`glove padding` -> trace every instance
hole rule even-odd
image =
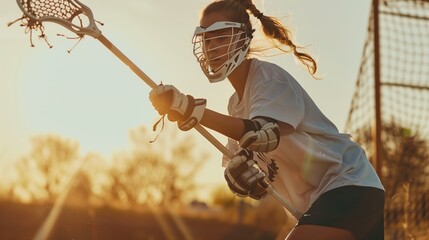
[[[167,114],[170,121],[177,121],[179,129],[186,131],[192,128],[199,123],[204,113],[206,103],[206,99],[195,99],[189,95],[185,95],[179,91],[172,85],[159,85],[150,92],[149,98],[153,105],[160,115],[164,115]]]
[[[266,189],[268,185],[264,180],[266,174],[254,165],[257,163],[253,159],[253,153],[245,149],[241,149],[228,163],[224,173],[225,178],[230,189],[235,195],[242,197],[250,197],[257,200],[261,199],[267,195]]]
[[[240,147],[248,149],[252,151],[259,152],[269,152],[274,150],[278,147],[280,139],[280,135],[279,128],[278,124],[273,122],[267,122],[258,129],[256,130],[251,130],[244,134],[242,138],[239,141]]]

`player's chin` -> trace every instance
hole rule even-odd
[[[210,67],[213,69],[217,69],[221,67],[225,62],[226,61],[220,58],[217,59],[211,60],[210,63]]]

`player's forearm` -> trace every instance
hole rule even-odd
[[[203,117],[200,122],[203,125],[228,137],[232,139],[239,140],[243,135],[243,131],[244,125],[241,119],[218,113],[207,108],[204,113]]]

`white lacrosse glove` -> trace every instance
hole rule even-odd
[[[179,91],[173,86],[169,85],[163,85],[161,84],[152,90],[149,95],[149,98],[153,105],[160,115],[164,115],[167,114],[170,121],[177,121],[179,129],[186,131],[192,128],[199,123],[204,113],[206,104],[206,99],[195,99],[189,95],[185,95]]]
[[[257,200],[261,199],[267,195],[266,189],[268,186],[264,179],[266,174],[254,165],[257,163],[253,160],[253,153],[245,149],[241,149],[228,163],[224,172],[224,176],[231,191],[236,195],[242,197],[250,197]]]

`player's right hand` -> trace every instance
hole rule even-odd
[[[194,99],[192,96],[183,94],[172,85],[163,85],[161,84],[152,90],[149,95],[149,99],[154,107],[161,116],[167,114],[170,121],[177,121],[178,125],[181,130],[186,131],[192,128],[197,124],[198,124],[202,117],[205,109],[206,103],[206,99]]]

